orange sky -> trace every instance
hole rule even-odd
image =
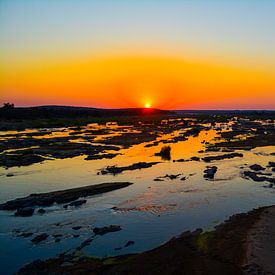
[[[15,98],[18,105],[49,104],[64,104],[86,106],[94,106],[111,108],[116,107],[142,107],[149,102],[153,107],[167,109],[218,108],[217,103],[223,108],[228,108],[232,105],[238,108],[248,109],[258,105],[259,99],[264,107],[270,107],[275,106],[274,92],[275,88],[275,79],[274,74],[241,67],[224,66],[207,62],[187,61],[176,58],[152,57],[138,57],[93,58],[89,60],[54,62],[46,62],[34,64],[11,70],[6,69],[2,74],[1,91],[9,91],[2,97],[9,101]]]

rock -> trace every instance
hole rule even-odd
[[[20,198],[15,199],[2,204],[0,204],[0,210],[13,210],[27,207],[42,206],[50,206],[55,203],[61,204],[62,203],[66,203],[74,201],[81,197],[85,197],[99,194],[115,190],[126,187],[132,184],[128,182],[111,182],[109,183],[105,183],[75,188],[64,190],[45,193],[36,194],[32,194],[26,197]]]
[[[160,149],[162,150],[158,153],[155,153],[155,156],[159,156],[164,160],[171,160],[171,147],[169,146],[164,146]]]
[[[21,208],[17,209],[17,210],[14,215],[17,216],[25,217],[30,216],[32,216],[34,212],[34,208],[28,207],[23,207],[25,208]]]
[[[74,230],[78,230],[82,228],[82,226],[75,226],[71,228]]]
[[[61,241],[61,239],[60,238],[56,238],[55,241],[57,243]]]
[[[228,154],[213,156],[207,156],[201,159],[206,162],[210,162],[215,160],[219,160],[228,159],[236,157],[243,157],[243,154],[239,153],[232,153]]]
[[[126,247],[136,244],[135,243],[134,241],[133,241],[129,241],[123,246]]]
[[[113,249],[117,251],[122,249],[122,247],[118,247],[118,248]]]
[[[13,173],[9,173],[5,175],[8,177],[11,177],[15,175]]]
[[[194,156],[190,158],[190,160],[195,161],[200,161],[200,158],[195,156]]]
[[[163,179],[159,178],[155,178],[154,181],[165,181]]]
[[[21,237],[26,238],[31,236],[34,234],[31,232],[26,232],[22,233],[18,236]]]
[[[99,235],[101,236],[111,232],[116,232],[121,230],[121,227],[118,225],[112,225],[108,226],[99,228],[101,227],[95,227],[93,230],[93,231],[95,235]]]
[[[73,234],[74,239],[75,238],[77,238],[81,235],[77,234]]]
[[[185,181],[187,178],[185,176],[180,179],[181,181]]]
[[[153,166],[154,165],[158,164],[160,162],[139,162],[128,166],[119,167],[115,166],[108,166],[100,172],[103,175],[107,174],[111,174],[115,175],[124,172],[122,171],[131,170],[136,170],[140,169],[149,168]]]
[[[62,206],[65,208],[69,207],[67,206],[72,206],[76,207],[86,203],[88,201],[86,200],[82,199],[84,200],[79,200],[72,202],[69,204]]]
[[[256,172],[248,171],[244,171],[243,173],[245,177],[251,178],[253,180],[259,182],[265,181],[265,178],[267,178],[263,176],[259,177]]]
[[[37,244],[47,239],[49,235],[47,233],[43,233],[36,236],[36,237],[31,240],[34,244]]]
[[[269,162],[268,165],[270,167],[274,167],[275,169],[275,162]]]
[[[47,212],[42,208],[40,208],[40,210],[39,208],[37,212],[40,214],[43,214]]]
[[[250,169],[254,171],[258,171],[265,170],[265,168],[260,165],[256,164],[249,166]]]
[[[217,172],[217,168],[216,166],[212,166],[210,167],[206,167],[208,168],[204,170],[204,178],[211,179],[213,179],[216,172]]]

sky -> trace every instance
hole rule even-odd
[[[275,109],[275,1],[263,0],[177,0],[80,0],[76,1],[70,0],[47,1],[37,0],[0,0],[0,104],[11,102],[17,106],[58,105],[86,106],[108,108],[143,107],[147,104],[155,108],[168,109]]]

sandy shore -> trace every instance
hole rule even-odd
[[[56,258],[43,261],[36,261],[26,266],[19,271],[19,274],[47,274],[51,273],[60,274],[209,274],[213,275],[217,274],[275,274],[275,206],[256,209],[247,213],[232,216],[229,220],[218,226],[214,231],[208,232],[203,232],[199,229],[193,232],[185,232],[176,238],[173,238],[162,246],[152,250],[138,254],[100,259],[76,255],[72,254],[68,255],[64,254]]]

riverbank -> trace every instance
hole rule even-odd
[[[264,274],[272,274],[275,270],[275,265],[273,260],[275,256],[274,248],[275,244],[275,206],[264,207],[242,214],[232,215],[229,220],[216,227],[214,231],[204,232],[200,229],[190,232],[185,232],[161,246],[152,250],[138,254],[99,259],[88,257],[78,254],[62,254],[57,258],[51,259],[44,261],[36,261],[26,266],[19,271],[19,274],[39,274],[43,273],[72,274],[161,274]]]

